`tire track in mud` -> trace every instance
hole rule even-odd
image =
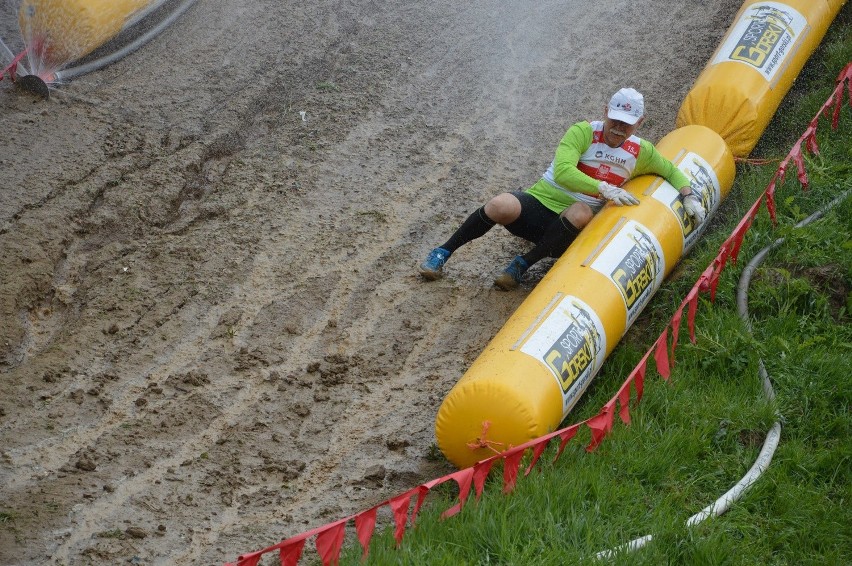
[[[322,457],[308,463],[304,471],[288,487],[300,494],[296,502],[279,507],[226,513],[211,531],[217,535],[202,535],[192,541],[188,552],[178,558],[193,561],[210,548],[219,538],[238,528],[244,529],[256,524],[267,525],[287,514],[297,514],[340,496],[339,491],[329,490],[342,463],[362,448],[366,437],[374,437],[381,421],[389,412],[396,413],[397,406],[408,402],[391,393],[403,387],[419,355],[428,351],[446,329],[443,325],[427,333],[403,359],[397,362],[397,371],[379,384],[369,383],[369,393],[359,396],[335,423],[334,429],[322,451]],[[354,286],[344,274],[337,284],[325,291],[329,298],[322,315],[309,330],[299,337],[293,352],[311,352],[324,347],[323,330],[343,317],[345,312],[354,309],[363,314],[357,318],[358,324],[346,339],[348,347],[333,348],[333,350],[359,352],[381,324],[385,311],[397,311],[408,300],[405,295],[377,290],[369,284]],[[260,270],[256,284],[248,286],[255,290],[246,294],[251,298],[250,304],[240,304],[247,312],[260,312],[280,291],[273,287],[256,292],[271,279],[265,270]],[[384,253],[371,252],[350,258],[350,264],[368,266],[379,264]],[[317,280],[328,275],[325,268],[311,269],[302,272],[302,278]],[[270,371],[284,371],[300,364],[289,359],[275,367],[271,367]],[[251,496],[257,486],[243,491],[240,495]],[[311,426],[306,418],[300,427],[303,432]],[[368,505],[379,501],[381,496],[373,494],[375,501],[363,503]],[[243,326],[250,327],[253,321],[250,316]],[[269,249],[279,248],[276,241],[269,244]],[[270,258],[263,263],[276,264],[275,258]],[[310,454],[303,452],[302,458],[310,458]],[[362,477],[365,470],[361,470],[356,476]],[[347,508],[344,513],[353,512]]]
[[[114,435],[118,428],[133,421],[141,394],[150,380],[164,380],[183,367],[197,362],[197,345],[207,340],[219,321],[220,313],[213,309],[196,329],[195,333],[184,337],[182,343],[174,344],[167,353],[149,367],[136,367],[129,375],[137,377],[122,380],[121,386],[111,388],[109,401],[110,409],[91,425],[73,427],[35,443],[7,450],[3,456],[13,468],[34,470],[38,474],[5,474],[4,491],[8,497],[29,488],[36,489],[41,480],[49,476],[63,473],[63,468],[73,467],[73,456],[87,450]],[[187,451],[181,450],[165,460],[163,464],[149,468],[141,477],[124,483],[104,500],[99,499],[80,517],[83,525],[57,552],[56,559],[68,560],[68,548],[91,535],[94,522],[88,517],[96,517],[112,509],[121,508],[127,497],[131,497],[153,478],[158,477],[161,468],[180,458]],[[36,353],[41,343],[66,322],[62,313],[56,312],[43,320],[36,320],[27,327],[27,335],[22,342],[30,353]],[[88,246],[84,238],[66,246],[63,257],[54,269],[53,288],[64,286],[63,274],[70,257],[85,257],[86,253],[79,250]],[[105,181],[92,199],[87,212],[81,214],[74,222],[86,223],[100,205],[103,192],[114,183]],[[99,172],[115,172],[116,161],[109,161],[95,169],[82,181],[72,184],[89,183],[86,179],[101,176]],[[142,173],[158,161],[141,159],[143,165],[118,167],[120,171]],[[215,142],[201,159],[205,162],[224,156]],[[39,203],[29,206],[27,210],[35,210],[66,193],[54,191]],[[52,391],[51,396],[65,397],[76,384],[69,383],[65,387]],[[217,429],[226,426],[215,422],[199,439],[209,436],[215,439]],[[152,404],[150,409],[157,410],[157,404]],[[27,362],[25,355],[19,363]]]
[[[60,560],[67,559],[73,547],[104,528],[104,519],[114,515],[137,495],[166,474],[167,469],[188,456],[212,445],[224,429],[234,424],[258,402],[259,392],[242,393],[239,402],[229,406],[209,427],[185,443],[189,448],[182,449],[165,459],[159,459],[147,472],[123,483],[106,501],[99,501],[78,518],[80,525],[75,528],[73,537],[65,541],[53,558]],[[277,277],[269,275],[274,265],[286,265],[286,254],[278,240],[272,239],[267,246],[274,254],[258,253],[254,259],[255,267],[246,284],[234,288],[230,294],[234,299],[218,307],[205,317],[206,322],[199,325],[194,335],[175,345],[167,358],[142,372],[149,379],[159,383],[170,375],[196,362],[198,357],[196,346],[212,335],[223,313],[237,306],[242,312],[259,313],[281,293],[281,289],[269,284]],[[49,462],[43,462],[43,467],[56,471],[78,448],[92,445],[97,439],[105,437],[121,423],[132,408],[142,384],[134,382],[125,385],[126,394],[114,402],[114,410],[94,428],[64,439],[64,447],[54,446],[51,452],[53,456]],[[300,336],[292,349],[296,351],[312,351],[321,341],[321,331],[350,304],[354,292],[345,282],[329,293],[333,299],[329,314],[316,320],[311,328]],[[339,454],[336,458],[323,463],[323,477],[317,478],[314,470],[308,470],[313,483],[321,484],[347,454]],[[388,392],[392,382],[388,382],[385,387],[375,390],[371,398],[361,402],[364,407],[375,406],[389,397]],[[360,310],[367,312],[381,313],[388,306],[384,303],[380,309],[371,304]],[[301,275],[309,277],[327,275],[325,269],[317,269],[315,274],[309,270]],[[272,366],[270,371],[294,366],[293,361],[287,360],[278,367]],[[214,386],[207,396],[222,397],[224,392]],[[254,318],[249,316],[240,325],[250,329]],[[335,439],[338,444],[356,445],[345,438]],[[376,316],[364,328],[371,328],[380,317]],[[235,346],[247,345],[236,339]],[[361,258],[356,258],[356,263],[365,263]],[[231,388],[223,383],[222,390]],[[37,451],[43,447],[32,447]]]
[[[294,357],[268,369],[272,371],[283,371],[311,361],[310,353],[299,359],[298,352],[326,351],[331,353],[372,351],[367,344],[382,330],[388,312],[395,312],[395,320],[408,310],[413,321],[430,309],[452,311],[461,298],[457,295],[428,297],[412,304],[409,287],[422,285],[414,271],[415,263],[404,262],[400,273],[400,258],[411,257],[411,236],[423,222],[422,218],[399,215],[404,221],[383,221],[381,241],[395,243],[389,250],[375,244],[375,232],[365,234],[374,245],[354,246],[354,253],[347,245],[330,251],[338,253],[331,261],[340,262],[333,278],[338,282],[322,290],[328,298],[311,328],[298,335]],[[292,504],[260,509],[225,513],[212,531],[228,538],[233,530],[280,521],[282,515],[295,514],[339,497],[339,490],[328,493],[339,478],[341,465],[363,449],[363,443],[381,432],[387,414],[397,414],[396,420],[406,420],[403,416],[411,411],[407,397],[393,394],[421,378],[420,359],[431,354],[454,326],[455,316],[423,332],[415,322],[417,336],[409,336],[409,350],[393,363],[391,375],[379,384],[369,382],[369,392],[357,398],[335,423],[334,429],[322,451],[322,457],[313,462],[288,486],[300,495]],[[287,265],[289,251],[279,237],[273,237],[255,258],[255,269],[239,294],[245,297],[238,306],[244,314],[236,337],[248,332],[265,307],[275,302],[283,291],[272,283],[278,279],[273,266]],[[337,150],[338,155],[346,156],[369,141],[373,126],[358,127]],[[320,262],[310,262],[302,267],[299,280],[320,281],[330,276],[328,267]],[[196,559],[221,536],[203,534],[193,540],[189,553],[180,559]],[[330,325],[346,332],[343,345],[328,346],[323,335]],[[375,198],[366,203],[351,203],[340,211],[339,217],[352,218],[356,211],[369,211],[380,217],[383,211],[373,211],[361,205],[374,203]],[[386,493],[379,492],[361,505],[340,511],[347,513],[380,501]],[[341,163],[333,159],[318,168],[338,171],[346,167],[346,157]],[[406,468],[416,470],[423,462],[422,456],[408,461]],[[419,436],[420,442],[431,443],[431,419],[427,419],[429,434]],[[357,470],[363,456],[355,459],[354,478],[363,477],[364,470]],[[319,252],[328,251],[325,239],[315,244]],[[347,317],[358,323],[356,327],[340,325]],[[242,491],[239,495],[249,496],[259,488],[255,486]],[[433,176],[448,175],[448,170],[432,171]],[[390,340],[378,344],[379,348],[391,346],[393,333]],[[302,433],[311,426],[306,418],[301,426]],[[237,338],[238,345],[248,346],[248,342]],[[373,366],[369,360],[359,365],[369,368]],[[451,162],[451,150],[442,157]],[[269,233],[279,233],[273,224]],[[376,460],[374,455],[367,459],[368,463]],[[454,372],[444,379],[457,377]],[[290,289],[291,296],[299,293]],[[515,303],[510,297],[506,304]],[[387,266],[395,267],[390,273]]]
[[[102,206],[105,193],[117,184],[116,179],[129,174],[143,174],[161,164],[158,160],[149,158],[143,154],[143,144],[138,140],[134,147],[127,148],[123,142],[118,143],[117,153],[108,156],[107,160],[93,169],[80,180],[67,183],[36,202],[26,206],[24,210],[37,210],[59,197],[74,202],[74,198],[67,194],[70,187],[92,186],[84,192],[86,198],[72,204],[67,224],[83,226],[90,222],[97,209]],[[28,447],[9,450],[8,454],[17,458],[16,465],[39,469],[44,473],[56,472],[74,452],[91,444],[94,439],[101,437],[132,411],[131,396],[143,389],[141,385],[146,380],[156,377],[156,367],[143,368],[136,380],[122,383],[123,392],[113,399],[113,408],[101,419],[107,423],[65,434],[61,440],[52,438]],[[98,269],[87,265],[88,259],[85,249],[91,245],[86,236],[87,231],[84,227],[64,240],[61,256],[54,266],[50,295],[40,300],[41,306],[30,306],[30,312],[22,313],[27,331],[21,343],[22,354],[16,366],[24,363],[49,342],[49,338],[66,322],[65,313],[48,308],[55,295],[68,287],[69,265],[76,262],[74,269]],[[200,158],[202,164],[231,153],[218,149],[223,143],[217,139]],[[4,488],[14,490],[19,489],[27,479],[12,475],[6,482]],[[215,321],[202,328],[192,339],[201,342],[215,325]],[[69,296],[59,301],[63,303],[69,301],[74,289],[63,291]],[[117,140],[111,135],[105,143],[112,145]],[[52,310],[49,315],[42,317],[32,313],[39,313]],[[42,461],[36,464],[37,453],[41,453]],[[67,393],[68,384],[65,390],[59,389],[56,394]],[[193,348],[186,348],[187,353],[195,352]],[[174,350],[179,353],[182,349],[176,346]],[[184,149],[182,142],[177,149]],[[122,133],[119,138],[128,137]],[[184,365],[191,360],[183,360]]]
[[[202,327],[195,335],[187,336],[185,348],[176,347],[165,363],[158,363],[140,372],[140,377],[124,383],[120,391],[114,390],[112,408],[91,427],[85,427],[64,435],[56,441],[52,438],[46,442],[27,446],[25,450],[11,451],[9,456],[14,456],[16,468],[28,468],[41,471],[37,476],[22,477],[18,475],[7,476],[4,487],[7,494],[20,493],[30,487],[35,488],[41,478],[56,474],[72,462],[74,455],[111,437],[121,427],[134,418],[141,393],[145,390],[144,384],[150,380],[158,380],[158,376],[165,378],[194,361],[195,348],[188,345],[202,342],[218,319],[215,312],[208,315],[209,328]],[[103,524],[99,525],[91,517],[109,517],[108,510],[120,509],[137,493],[164,474],[164,470],[175,462],[182,461],[205,439],[215,439],[217,431],[225,427],[228,415],[224,415],[208,428],[189,441],[164,460],[158,460],[145,471],[136,476],[118,483],[116,489],[105,498],[97,499],[74,519],[78,524],[64,543],[58,548],[53,556],[54,560],[70,560],[69,551],[75,543],[88,538],[96,532],[96,527],[100,526],[100,530],[107,530]]]

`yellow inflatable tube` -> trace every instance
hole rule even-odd
[[[494,454],[489,449],[468,447],[484,435],[498,449],[517,445],[556,429],[581,396],[609,354],[683,254],[700,235],[683,209],[676,189],[658,177],[645,176],[630,181],[624,186],[642,202],[636,207],[607,206],[591,222],[526,299],[446,397],[436,416],[436,437],[443,454],[460,469]],[[658,149],[692,179],[692,189],[699,193],[711,215],[734,182],[735,168],[732,153],[719,135],[703,126],[688,126],[672,132],[657,144]]]
[[[677,125],[699,124],[707,126],[721,135],[736,156],[743,157],[750,154],[795,79],[811,54],[820,43],[829,26],[846,0],[797,0],[769,1],[747,0],[743,6],[711,59],[684,100],[677,117]]]
[[[23,0],[19,10],[19,23],[25,40],[41,57],[42,69],[55,70],[72,61],[82,58],[118,34],[132,16],[153,3],[154,0]]]

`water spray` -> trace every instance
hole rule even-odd
[[[162,7],[170,0],[24,0],[19,10],[19,25],[26,48],[5,71],[20,89],[46,99],[50,93],[50,86],[102,68],[128,55],[158,35],[191,7],[197,0],[183,0],[165,17],[143,34],[117,50],[76,66],[69,65],[89,55],[125,30],[135,25]],[[15,70],[23,55],[26,55],[30,72],[16,79]]]

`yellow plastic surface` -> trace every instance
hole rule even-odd
[[[696,124],[708,126],[725,139],[735,156],[744,157],[750,154],[810,55],[819,44],[845,0],[799,0],[769,1],[747,0],[744,4],[716,51],[684,100],[677,117],[677,126]]]
[[[645,175],[629,182],[624,186],[642,202],[638,207],[608,206],[598,214],[544,277],[445,398],[435,420],[438,445],[448,459],[462,469],[501,450],[515,446],[556,429],[581,396],[607,356],[688,247],[700,236],[677,200],[678,191],[660,178]],[[714,211],[732,186],[735,172],[733,156],[719,135],[703,126],[690,126],[671,132],[656,147],[693,179],[693,189],[700,193],[709,211]],[[493,448],[469,448],[484,436]]]
[[[56,70],[68,63],[83,57],[105,43],[119,32],[131,16],[152,3],[152,0],[23,0],[19,12],[19,22],[26,43],[42,53],[43,69]]]

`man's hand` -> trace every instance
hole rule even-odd
[[[702,203],[698,196],[692,193],[684,197],[683,201],[684,207],[688,215],[692,217],[696,224],[699,225],[703,222],[706,216],[706,212]]]
[[[605,198],[619,206],[626,205],[630,206],[639,204],[639,200],[635,198],[632,194],[621,188],[608,183],[602,180],[598,185],[599,193]]]

